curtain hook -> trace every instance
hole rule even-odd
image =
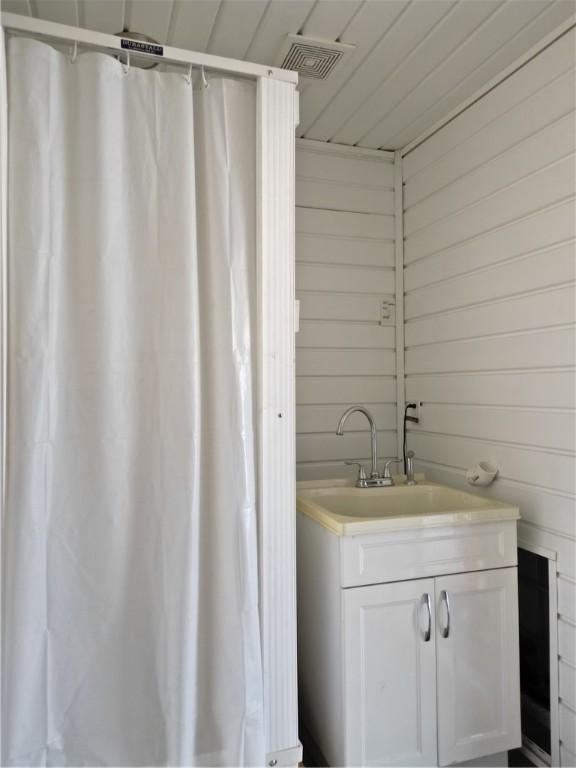
[[[191,63],[188,73],[185,77],[186,82],[190,85],[192,82],[193,67]]]
[[[76,61],[78,52],[78,42],[74,40],[74,45],[72,51],[70,55],[70,62],[73,63]]]
[[[126,64],[122,64],[122,67],[124,74],[128,74],[128,73],[130,69],[130,52],[127,52],[126,57]]]
[[[206,77],[205,71],[203,65],[201,68],[201,73],[203,86],[206,90],[209,86],[209,84]]]

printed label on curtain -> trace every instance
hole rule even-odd
[[[151,54],[159,56],[164,56],[163,46],[147,42],[121,38],[121,45],[122,49],[133,51],[140,53]]]

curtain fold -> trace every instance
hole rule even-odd
[[[75,60],[38,41],[14,38],[8,45],[9,150],[8,339],[8,405],[6,498],[3,550],[3,693],[4,765],[258,765],[264,760],[258,604],[252,371],[253,303],[255,248],[255,91],[253,83],[217,78],[196,95],[184,75],[125,69],[109,55],[83,53]]]

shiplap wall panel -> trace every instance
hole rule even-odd
[[[317,376],[305,376],[297,377],[296,384],[296,396],[298,405],[335,403],[346,405],[356,402],[360,392],[365,402],[376,403],[395,403],[396,393],[396,387],[395,376],[391,375],[380,377],[376,376],[364,377],[353,374],[345,377]]]
[[[368,425],[364,417],[356,415],[348,421],[344,437],[335,436],[335,430],[340,416],[350,404],[364,404],[371,410],[377,422],[380,457],[395,454],[396,401],[395,364],[395,331],[393,306],[389,318],[383,317],[382,301],[394,303],[395,282],[394,231],[394,158],[388,154],[333,147],[309,141],[299,141],[297,146],[296,177],[296,284],[300,307],[300,330],[296,337],[297,457],[299,479],[352,475],[356,471],[343,464],[344,460],[370,460]]]
[[[469,273],[516,258],[534,253],[567,241],[571,241],[574,236],[574,199],[570,198],[564,201],[545,207],[486,233],[482,233],[475,238],[442,250],[431,256],[407,265],[405,271],[405,284],[408,291],[435,282],[440,274],[443,279]]]
[[[571,579],[562,574],[558,580],[558,608],[559,614],[576,624],[576,583]]]
[[[369,266],[394,268],[394,244],[392,239],[386,240],[362,240],[352,237],[344,237],[327,234],[301,233],[296,236],[296,263],[325,263],[330,265],[341,264],[352,266]]]
[[[563,657],[569,663],[576,666],[576,645],[574,642],[574,633],[576,629],[576,625],[562,617],[561,617],[558,624],[558,641],[559,655]]]
[[[571,68],[568,72],[564,72],[549,84],[512,108],[489,124],[484,131],[474,135],[451,151],[449,163],[434,162],[425,167],[412,182],[406,195],[405,204],[410,207],[474,168],[481,166],[516,144],[538,132],[558,119],[569,113],[569,107],[573,77]]]
[[[435,162],[441,163],[443,157],[456,151],[458,147],[477,134],[484,134],[491,123],[550,84],[561,74],[571,70],[574,66],[574,39],[570,35],[566,35],[547,48],[514,74],[485,95],[468,109],[429,138],[415,150],[405,157],[403,163],[403,174],[406,182],[412,180],[415,175]],[[523,130],[522,126],[518,125],[519,136]]]
[[[406,368],[406,397],[422,401],[421,422],[410,429],[409,440],[422,468],[434,479],[465,488],[465,470],[482,459],[494,462],[501,469],[498,481],[483,493],[519,505],[521,513],[519,540],[557,552],[560,673],[560,736],[563,762],[573,754],[576,723],[576,605],[575,573],[576,523],[575,452],[575,188],[574,31],[567,33],[414,150],[404,159]]]

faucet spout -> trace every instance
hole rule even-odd
[[[368,421],[370,426],[371,450],[371,477],[378,477],[377,458],[377,438],[375,421],[372,415],[367,409],[362,406],[352,406],[346,410],[340,419],[337,427],[336,434],[340,436],[344,435],[344,426],[350,415],[356,412],[362,413]]]

